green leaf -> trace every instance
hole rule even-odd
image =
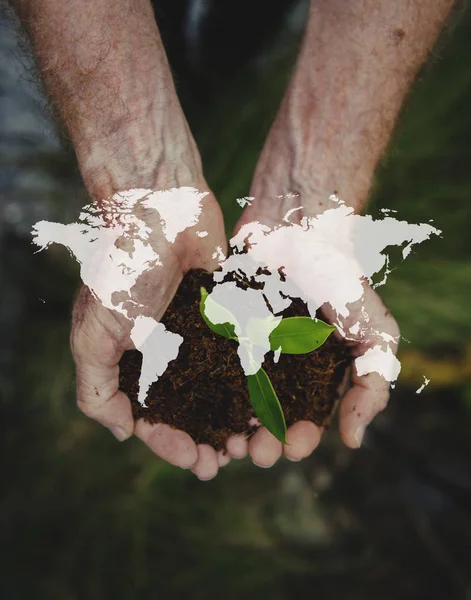
[[[210,329],[217,334],[230,339],[237,340],[237,337],[235,333],[235,327],[233,323],[235,321],[235,317],[225,308],[214,301],[209,295],[207,291],[203,286],[200,289],[201,296],[200,305],[200,311],[204,320]],[[212,306],[222,318],[228,317],[228,322],[213,324],[206,315],[207,306]]]
[[[280,403],[275,391],[268,376],[261,367],[256,374],[247,376],[250,399],[256,415],[264,426],[279,440],[286,445],[286,424]]]
[[[324,343],[328,337],[336,328],[320,320],[316,320],[309,317],[292,317],[283,319],[270,335],[270,342],[271,350],[275,351],[279,349],[285,354],[303,354],[308,353],[316,349]]]

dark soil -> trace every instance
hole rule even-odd
[[[202,271],[191,271],[184,278],[177,293],[162,319],[167,329],[184,337],[177,359],[170,363],[165,373],[151,387],[146,401],[147,409],[137,402],[138,385],[142,356],[139,351],[127,351],[120,362],[120,388],[131,398],[134,419],[142,418],[151,423],[162,422],[189,433],[196,442],[208,444],[218,450],[224,448],[227,438],[232,434],[252,431],[247,422],[254,416],[249,398],[246,379],[237,354],[237,343],[219,336],[211,331],[202,319],[199,308],[201,285],[211,290],[213,286],[212,276]],[[277,363],[273,363],[273,352],[268,354],[263,366],[270,378],[279,398],[288,426],[300,420],[310,420],[321,426],[328,426],[338,398],[337,390],[350,360],[342,342],[331,335],[325,344],[308,355],[281,355]],[[306,305],[297,298],[283,314],[287,316],[308,315]]]

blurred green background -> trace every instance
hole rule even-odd
[[[107,431],[84,417],[75,408],[73,367],[68,347],[70,311],[78,280],[78,268],[65,251],[57,246],[35,255],[28,231],[39,218],[71,222],[86,199],[71,152],[62,150],[34,85],[30,61],[18,46],[6,11],[0,21],[0,348],[1,440],[4,469],[0,510],[4,553],[0,571],[1,599],[159,599],[266,598],[281,600],[310,596],[357,599],[471,598],[471,312],[471,205],[471,10],[459,10],[442,36],[410,94],[389,149],[378,170],[369,211],[378,216],[380,207],[395,209],[399,218],[412,222],[432,221],[444,234],[425,243],[394,271],[380,292],[400,324],[405,339],[401,349],[402,373],[388,408],[368,430],[363,448],[355,453],[341,446],[334,426],[312,457],[296,465],[284,461],[264,472],[247,461],[234,461],[214,480],[203,485],[193,476],[164,464],[135,439],[120,446]],[[203,156],[207,179],[223,206],[229,228],[240,210],[234,198],[246,196],[255,161],[282,94],[300,39],[306,2],[232,2],[208,10],[199,30],[189,17],[188,2],[160,2],[156,10],[182,101]],[[415,394],[425,375],[432,381],[419,396]]]

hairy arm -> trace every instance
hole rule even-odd
[[[49,98],[74,148],[82,176],[89,193],[95,198],[107,198],[115,191],[137,186],[146,187],[195,184],[195,176],[201,169],[199,156],[178,100],[169,67],[149,0],[13,0],[12,4],[30,38],[39,71]]]
[[[300,193],[304,207],[314,213],[319,211],[319,203],[335,191],[348,204],[359,210],[365,203],[375,167],[389,140],[404,98],[434,43],[453,4],[453,0],[436,0],[426,3],[413,0],[312,0],[303,44],[288,88],[258,165],[252,193],[259,201],[271,204],[263,209],[267,214],[273,210],[272,199],[285,192]],[[280,171],[284,175],[275,178],[271,175]]]
[[[177,97],[169,67],[149,0],[13,0],[14,7],[30,38],[37,64],[50,100],[74,148],[82,176],[89,194],[97,201],[110,199],[115,193],[133,189],[158,190],[188,186],[207,192],[199,155]],[[131,337],[133,322],[128,314],[106,308],[87,287],[83,286],[74,305],[70,340],[76,367],[77,401],[82,411],[110,429],[121,441],[134,434],[144,441],[155,453],[174,465],[191,469],[200,479],[209,479],[217,473],[219,462],[214,449],[197,447],[188,434],[162,424],[151,425],[141,420],[134,422],[129,400],[119,388],[119,361],[124,351],[134,347]],[[176,291],[185,271],[191,268],[214,268],[217,264],[212,255],[215,247],[226,245],[222,216],[213,194],[207,193],[197,225],[208,234],[201,240],[193,227],[183,231],[172,244],[163,235],[158,211],[135,207],[149,232],[149,241],[159,260],[152,268],[146,263],[131,290],[121,290],[113,280],[116,264],[107,261],[114,249],[102,246],[102,255],[95,259],[102,270],[91,274],[105,280],[101,288],[128,294],[135,308],[134,317],[146,315],[159,320]],[[111,223],[120,222],[117,200],[101,203],[102,211],[111,210]],[[132,244],[132,232],[126,233],[124,228],[116,233],[122,245]],[[129,224],[130,214],[122,221]]]
[[[254,202],[245,209],[237,227],[251,221],[260,221],[269,225],[279,225],[290,209],[303,207],[290,216],[291,222],[303,215],[312,216],[322,213],[327,207],[330,195],[335,193],[358,212],[365,206],[375,167],[389,140],[405,96],[434,43],[453,4],[453,0],[434,0],[426,3],[413,0],[311,0],[309,17],[303,43],[288,87],[256,168],[251,190]],[[339,430],[343,441],[352,448],[360,446],[365,428],[379,411],[385,407],[389,396],[389,383],[374,371],[360,377],[354,368],[351,381],[352,386],[341,401],[339,412]],[[376,293],[365,282],[363,299],[350,306],[350,323],[343,323],[344,330],[354,323],[360,324],[360,333],[349,337],[353,357],[359,357],[375,346],[385,346],[379,332],[388,333],[390,351],[395,352],[399,338],[399,327]],[[273,464],[283,451],[287,457],[297,460],[309,455],[320,440],[320,432],[313,423],[299,422],[290,428],[287,435],[290,445],[283,447],[263,428],[251,438],[248,449],[255,463],[265,466]],[[337,316],[325,306],[323,315],[334,322]]]

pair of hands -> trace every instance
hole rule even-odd
[[[296,191],[306,216],[321,214],[326,199],[335,189],[348,204],[359,210],[367,196],[374,169],[387,144],[405,94],[434,43],[453,4],[452,0],[434,0],[424,13],[408,0],[377,0],[374,12],[368,2],[325,2],[312,0],[303,41],[288,88],[258,164],[251,193],[257,200],[242,216],[242,222],[254,220],[277,226],[292,207],[277,195]],[[207,191],[197,150],[180,106],[150,1],[94,0],[83,11],[83,2],[64,3],[60,0],[19,0],[12,3],[31,39],[44,84],[73,145],[84,182],[91,196],[103,200],[117,191],[141,188],[160,190],[185,186]],[[262,428],[248,442],[242,438],[229,440],[225,457],[204,446],[197,447],[187,435],[160,425],[133,424],[129,400],[118,391],[119,358],[131,346],[129,335],[131,324],[116,312],[104,309],[84,287],[74,307],[71,342],[77,369],[78,404],[86,414],[112,429],[120,440],[135,433],[158,454],[173,464],[192,469],[202,479],[212,477],[229,458],[250,454],[255,463],[269,467],[282,453],[296,460],[308,455],[318,443],[322,432],[311,423],[297,423],[288,432],[289,445],[284,448]],[[182,233],[162,259],[167,267],[143,274],[133,290],[140,304],[148,307],[148,315],[160,319],[186,270],[196,267],[213,268],[212,252],[215,246],[225,247],[224,230],[220,210],[213,196],[207,196],[200,226],[210,233],[205,239]],[[375,373],[360,377],[354,371],[352,385],[340,404],[340,435],[349,447],[358,447],[365,427],[388,400],[389,384]],[[357,357],[377,343],[379,331],[398,339],[397,325],[372,289],[365,285],[363,304],[370,321],[362,323],[361,305],[350,307],[350,318],[359,323],[363,335],[348,342]],[[165,245],[156,232],[156,245]]]
[[[287,433],[288,445],[283,445],[262,426],[249,440],[244,434],[235,435],[227,441],[226,451],[218,453],[209,445],[197,445],[186,432],[176,430],[165,424],[150,424],[143,421],[134,422],[129,399],[119,389],[119,362],[124,351],[135,348],[129,336],[133,322],[117,312],[105,308],[93,295],[87,287],[82,286],[73,309],[71,346],[76,366],[77,392],[78,407],[87,415],[110,429],[117,439],[124,440],[134,434],[147,444],[154,453],[171,464],[192,471],[200,480],[209,480],[216,476],[219,468],[225,465],[233,458],[244,458],[248,453],[255,464],[261,467],[270,467],[284,454],[289,460],[298,461],[310,455],[320,442],[323,430],[312,422],[302,421],[290,427]],[[148,223],[153,232],[153,245],[158,247],[160,259],[164,266],[145,271],[132,289],[132,299],[146,308],[146,314],[159,321],[173,297],[186,271],[193,268],[202,268],[210,271],[219,266],[214,254],[216,247],[227,249],[223,220],[220,208],[213,194],[209,192],[203,200],[203,210],[197,225],[178,235],[175,243],[169,245],[162,233],[160,223]],[[341,401],[339,413],[339,426],[341,438],[348,447],[355,448],[360,446],[366,425],[386,406],[389,394],[389,383],[375,372],[359,377],[353,368],[351,387]],[[398,337],[397,325],[375,292],[365,282],[363,302],[351,307],[349,319],[353,323],[360,322],[361,337],[349,342],[354,356],[360,356],[378,342],[378,332],[386,332],[394,337]],[[262,198],[246,208],[236,228],[250,221],[259,221],[271,226],[280,224],[290,207],[286,197],[282,199]],[[307,196],[303,210],[296,212],[312,215],[323,211]],[[209,189],[200,172],[191,175],[193,186],[202,191]],[[257,190],[266,175],[266,166],[262,164],[256,173],[252,189]],[[323,313],[327,320],[334,321],[334,316],[326,306]],[[208,231],[207,237],[197,237],[196,231]],[[364,322],[362,307],[367,311],[369,322]],[[168,180],[161,184],[163,188],[172,187]],[[279,181],[280,190],[287,186],[285,181]]]

